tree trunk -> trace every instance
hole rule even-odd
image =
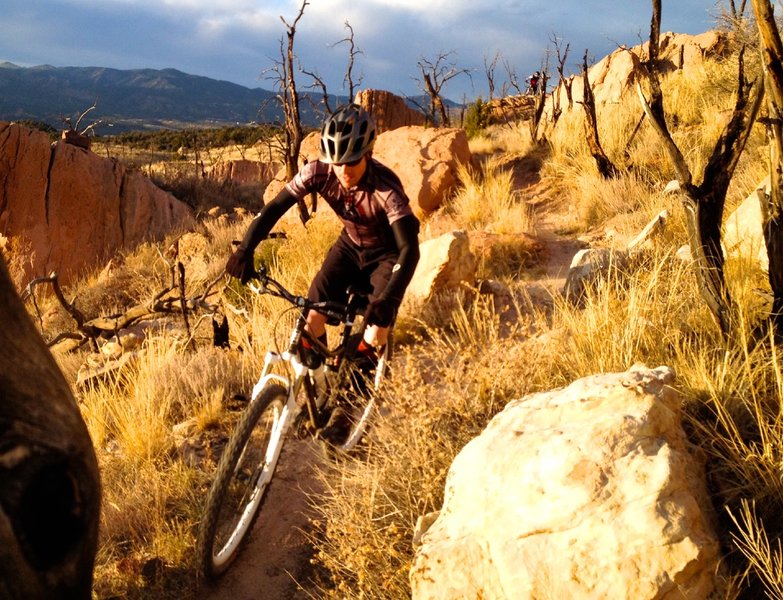
[[[600,175],[605,179],[614,178],[618,174],[617,169],[605,153],[600,143],[597,125],[597,120],[594,96],[588,78],[587,55],[587,50],[584,55],[583,62],[584,97],[583,102],[586,116],[585,123],[585,129],[586,139],[591,154],[595,160]]]
[[[783,337],[783,177],[781,171],[783,167],[783,88],[783,45],[774,18],[772,8],[767,0],[753,0],[753,6],[760,34],[761,51],[765,76],[765,84],[769,117],[767,124],[767,134],[770,141],[770,195],[761,197],[764,237],[769,263],[769,280],[773,298],[770,319],[777,337]]]
[[[0,260],[0,309],[3,325],[0,329],[0,482],[0,597],[6,599],[90,599],[100,509],[100,489],[97,463],[88,432],[68,385],[30,319],[11,282],[4,261]]]
[[[721,223],[723,211],[723,199],[717,198],[709,192],[703,196],[697,188],[690,187],[686,192],[683,202],[689,239],[689,245],[696,268],[696,277],[702,297],[715,318],[722,333],[727,336],[731,330],[730,308],[732,303],[724,278],[724,258],[721,246]]]

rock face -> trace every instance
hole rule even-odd
[[[660,46],[659,55],[661,72],[666,73],[681,69],[684,73],[701,67],[705,58],[721,56],[728,48],[726,33],[717,31],[710,31],[696,36],[668,32],[660,34]],[[636,69],[631,52],[638,57],[647,57],[648,42],[630,49],[619,48],[588,69],[588,78],[593,88],[596,106],[618,103],[623,95],[629,91],[635,83]],[[583,110],[578,103],[583,100],[584,91],[583,80],[581,74],[573,78],[572,92],[575,109]],[[553,91],[559,98],[560,107],[565,110],[568,106],[565,89],[561,86]],[[552,101],[551,97],[547,103],[547,112],[551,115]]]
[[[489,112],[489,118],[491,123],[505,123],[520,119],[524,120],[532,117],[535,110],[535,97],[531,95],[516,95],[497,98],[487,103]]]
[[[425,115],[420,112],[409,107],[403,98],[387,91],[379,90],[361,90],[356,95],[355,102],[370,112],[375,118],[378,134],[401,127],[414,125],[422,126],[426,123]]]
[[[443,507],[435,521],[423,535],[410,574],[413,599],[439,599],[476,598],[508,599],[559,598],[578,599],[615,598],[640,599],[707,598],[712,590],[720,551],[711,524],[702,465],[692,454],[681,426],[678,394],[669,385],[675,377],[667,366],[654,369],[638,366],[625,373],[603,374],[582,379],[561,390],[534,394],[512,402],[457,456],[448,474]]]
[[[161,190],[140,173],[130,171],[115,161],[102,158],[85,149],[70,144],[58,143],[52,146],[44,133],[30,130],[13,123],[0,123],[0,233],[11,240],[13,247],[30,255],[24,274],[28,278],[57,272],[63,284],[123,248],[130,247],[145,240],[161,238],[176,227],[191,225],[193,220],[191,209],[171,195]]]
[[[380,134],[373,149],[373,157],[394,171],[400,178],[414,210],[419,215],[428,214],[438,209],[454,190],[458,182],[458,164],[472,164],[473,159],[464,130],[453,128],[428,128],[410,125]],[[319,155],[319,132],[313,132],[303,140],[300,151],[300,157],[309,160],[317,160]],[[270,202],[284,185],[284,168],[267,187],[264,193],[264,203]]]

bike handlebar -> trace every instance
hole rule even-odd
[[[284,299],[293,305],[305,309],[312,309],[329,317],[340,321],[344,321],[351,316],[349,308],[346,304],[330,301],[314,302],[303,296],[294,294],[289,291],[279,282],[268,275],[264,266],[260,266],[258,270],[254,271],[251,280],[255,279],[262,283],[260,287],[252,285],[247,286],[257,294],[269,294]]]

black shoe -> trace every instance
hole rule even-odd
[[[299,351],[300,360],[302,364],[310,369],[315,370],[323,364],[323,357],[314,349],[305,347],[300,342]]]
[[[319,432],[319,437],[331,444],[337,446],[342,445],[346,440],[350,432],[351,427],[351,423],[347,410],[339,406],[333,410],[326,426]]]

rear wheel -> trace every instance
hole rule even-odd
[[[214,579],[223,574],[236,556],[255,521],[277,463],[284,440],[281,417],[287,400],[287,391],[282,385],[270,383],[253,399],[238,423],[219,462],[216,475],[208,495],[204,517],[200,527],[197,552],[200,570],[207,578]]]

